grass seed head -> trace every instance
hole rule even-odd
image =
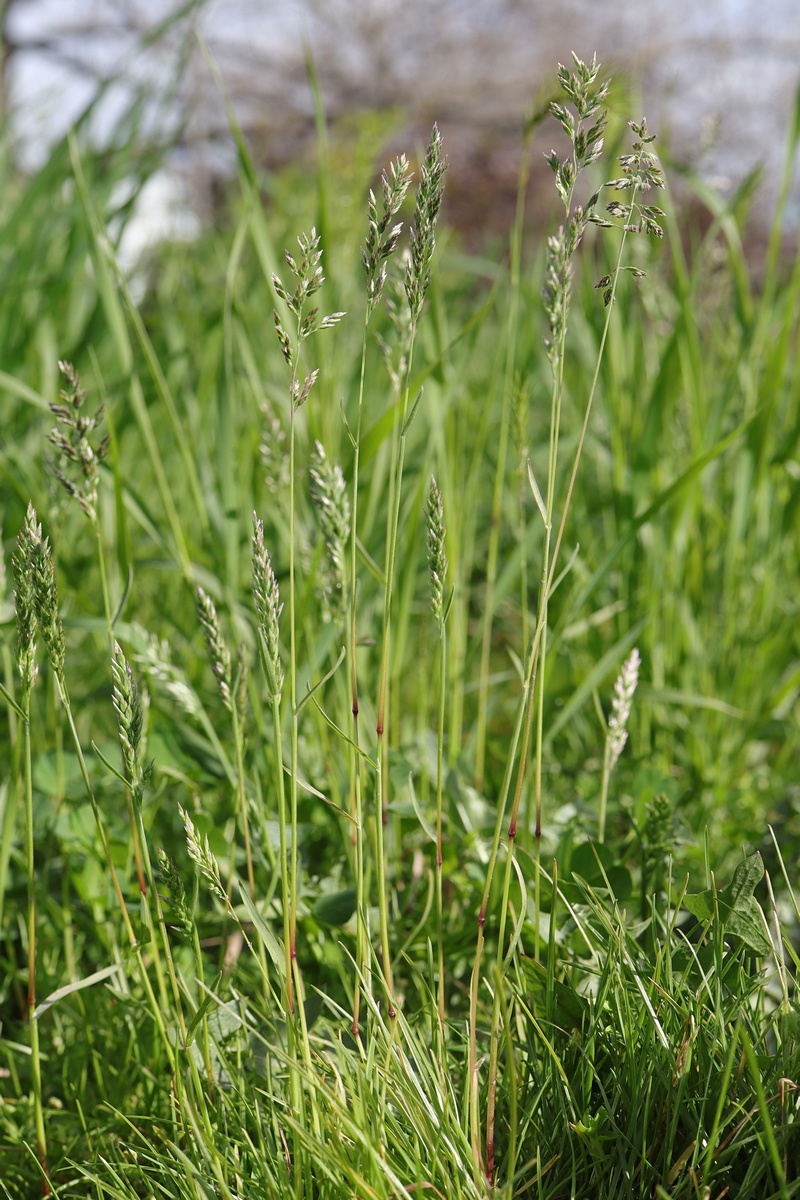
[[[597,84],[599,69],[595,55],[588,64],[573,54],[574,71],[560,64],[558,70],[559,81],[566,103],[552,102],[550,111],[570,141],[570,153],[562,159],[554,149],[544,156],[555,174],[556,188],[565,210],[565,219],[555,235],[548,238],[542,296],[550,334],[544,339],[553,372],[558,372],[566,334],[572,287],[572,260],[590,223],[610,228],[610,223],[595,212],[601,191],[596,190],[582,206],[574,203],[575,187],[580,175],[601,156],[608,113],[601,109],[608,93],[610,81]]]
[[[35,511],[29,502],[24,524],[20,532],[12,562],[15,584],[14,594],[17,630],[17,666],[25,693],[29,695],[38,674],[35,662],[37,621],[36,598],[34,580],[34,549],[41,539],[41,526],[37,524]]]
[[[377,339],[383,357],[384,363],[396,393],[400,392],[407,367],[412,335],[412,316],[407,299],[405,288],[405,277],[411,259],[407,249],[402,256],[402,273],[391,272],[389,278],[389,294],[386,305],[386,312],[393,329],[394,335],[391,346],[378,334]]]
[[[128,780],[134,785],[140,773],[140,752],[143,724],[143,711],[138,688],[130,665],[118,643],[115,641],[112,659],[113,703],[117,715],[118,731]]]
[[[387,275],[387,261],[395,251],[402,229],[402,223],[391,224],[402,204],[410,184],[410,167],[405,155],[401,155],[391,163],[389,170],[382,173],[382,211],[379,217],[375,193],[370,189],[368,204],[368,232],[365,244],[361,250],[361,260],[368,282],[368,315],[373,312],[380,300]]]
[[[225,891],[222,885],[218,863],[210,848],[208,834],[201,838],[188,812],[179,805],[179,812],[185,828],[188,852],[199,874],[205,881],[209,888],[227,907],[228,899]]]
[[[330,462],[321,443],[317,441],[312,456],[312,464],[310,470],[310,487],[312,501],[316,510],[325,547],[324,567],[322,573],[322,584],[324,604],[329,618],[341,619],[344,614],[346,593],[345,570],[346,549],[350,531],[350,505],[343,473],[338,464]]]
[[[184,885],[177,867],[173,861],[160,846],[157,850],[157,855],[163,881],[167,888],[169,905],[177,922],[176,931],[184,935],[190,935],[193,928],[193,919],[187,903]]]
[[[28,545],[27,564],[31,579],[35,620],[45,645],[50,662],[60,682],[64,683],[65,643],[63,626],[59,616],[58,594],[52,554],[48,539],[42,537],[42,526],[37,522],[35,510],[29,505],[25,527],[25,534]]]
[[[96,523],[99,474],[99,465],[108,452],[109,440],[108,434],[94,447],[89,437],[104,417],[104,405],[100,406],[94,416],[80,414],[86,393],[81,386],[77,371],[68,362],[59,362],[59,367],[66,381],[66,387],[59,392],[63,404],[51,404],[50,407],[58,422],[47,437],[59,454],[59,462],[52,467],[54,474],[68,494],[78,500],[81,508],[92,523]],[[67,474],[70,470],[78,479],[73,479]]]
[[[297,346],[318,330],[334,327],[345,314],[339,311],[321,318],[317,307],[305,313],[306,302],[321,289],[324,279],[321,264],[322,251],[319,245],[320,238],[313,227],[310,234],[300,234],[297,239],[301,252],[298,258],[293,257],[287,249],[284,253],[287,265],[297,281],[291,292],[284,284],[280,276],[273,274],[272,281],[276,293],[284,302],[297,321],[296,346],[282,323],[278,312],[274,310],[273,317],[282,353],[293,374],[293,388],[302,389],[302,396],[293,394],[293,408],[297,408],[304,402],[316,377],[316,371],[301,385],[294,377],[297,361]]]
[[[232,667],[230,651],[225,641],[213,601],[202,588],[197,588],[197,611],[203,630],[213,672],[217,680],[223,703],[228,710],[232,712]]]
[[[259,626],[266,648],[270,690],[272,699],[279,702],[284,678],[280,655],[279,618],[283,607],[280,602],[279,589],[270,558],[265,546],[263,523],[253,512],[253,525],[251,579]]]
[[[427,547],[430,587],[431,607],[438,622],[442,622],[444,618],[443,596],[448,564],[445,540],[446,536],[442,495],[433,475],[430,484],[426,507]]]
[[[611,714],[608,724],[609,771],[615,766],[627,741],[627,725],[638,680],[641,661],[638,649],[634,648],[623,666],[620,674],[615,683]]]
[[[422,164],[420,182],[417,190],[415,213],[410,237],[409,256],[405,277],[405,288],[412,324],[416,326],[430,284],[432,259],[435,248],[435,230],[441,206],[447,162],[442,153],[442,139],[438,126],[434,124],[427,152]]]

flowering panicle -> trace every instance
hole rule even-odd
[[[24,524],[18,538],[16,550],[12,562],[15,584],[14,594],[18,643],[16,661],[24,692],[29,695],[38,674],[35,661],[36,651],[37,616],[34,580],[34,564],[35,548],[41,539],[41,526],[37,524],[35,511],[29,502]]]
[[[611,714],[608,724],[608,738],[609,772],[615,766],[627,741],[627,724],[631,710],[633,697],[637,686],[641,659],[637,648],[634,648],[629,657],[624,663],[620,674],[615,683]]]
[[[97,519],[97,503],[100,462],[105,458],[109,447],[109,436],[105,435],[95,448],[91,444],[90,435],[103,418],[105,406],[101,405],[93,417],[80,412],[87,393],[80,385],[79,375],[72,365],[66,362],[59,362],[59,367],[66,380],[66,387],[59,393],[63,404],[51,404],[50,408],[58,421],[47,438],[60,454],[58,464],[53,466],[54,473],[68,494],[77,499],[84,513],[94,524]],[[70,479],[67,473],[71,464],[77,468],[78,480]]]
[[[202,588],[197,588],[197,607],[213,671],[217,681],[224,706],[232,712],[232,665],[230,651],[225,641],[213,601]]]
[[[368,205],[369,224],[366,242],[361,251],[361,259],[368,283],[368,317],[374,310],[380,301],[387,274],[387,261],[395,251],[402,228],[402,223],[392,224],[403,202],[411,181],[409,162],[404,154],[391,163],[388,172],[384,171],[382,175],[382,212],[379,217],[375,193],[370,189]]]
[[[417,190],[415,213],[410,236],[409,255],[405,276],[405,287],[412,325],[416,326],[430,284],[432,259],[435,248],[435,232],[444,190],[444,178],[447,162],[442,153],[442,139],[438,126],[434,124],[427,152],[421,167],[421,179]]]
[[[266,662],[271,698],[279,703],[284,678],[280,655],[279,619],[283,606],[280,601],[279,589],[270,558],[265,546],[263,523],[253,512],[253,523],[251,579],[260,632],[263,637],[266,650]]]
[[[144,705],[132,669],[119,644],[115,642],[112,660],[113,704],[117,717],[118,731],[127,780],[129,784],[133,801],[140,809],[145,789],[152,771],[153,762],[143,764],[142,760],[144,717]]]
[[[184,935],[191,934],[194,923],[186,898],[185,888],[177,867],[173,861],[160,846],[157,850],[157,855],[162,877],[168,892],[168,902],[177,923],[176,931]]]
[[[322,575],[324,601],[330,617],[338,619],[343,616],[346,592],[345,575],[346,548],[350,532],[350,506],[343,474],[338,464],[329,462],[322,444],[316,441],[310,471],[311,498],[317,512],[325,548],[325,564]]]
[[[556,233],[548,238],[543,293],[544,306],[549,325],[549,335],[544,341],[554,371],[558,371],[558,364],[566,335],[572,285],[572,259],[589,224],[610,225],[594,211],[601,195],[598,189],[584,205],[573,205],[575,186],[579,175],[596,161],[602,152],[607,115],[602,106],[608,94],[609,82],[597,83],[599,68],[595,55],[588,64],[573,54],[574,72],[560,64],[557,72],[567,103],[552,102],[550,110],[571,142],[571,153],[561,159],[554,149],[544,156],[555,174],[556,188],[565,209],[565,220]]]
[[[297,321],[297,333],[294,341],[283,325],[279,313],[275,309],[273,315],[276,331],[283,356],[292,373],[291,401],[294,412],[304,403],[316,381],[318,371],[313,371],[302,381],[296,376],[298,351],[301,343],[319,330],[333,327],[346,314],[337,312],[324,317],[319,317],[319,310],[316,306],[305,313],[305,303],[321,289],[324,279],[321,264],[322,251],[319,246],[319,236],[313,227],[310,235],[300,234],[297,239],[301,254],[296,258],[285,250],[286,263],[297,281],[291,292],[277,274],[273,274],[272,280],[276,293],[285,303]]]
[[[434,477],[432,475],[426,507],[427,545],[431,606],[437,621],[441,623],[444,619],[444,584],[447,572],[448,562],[445,541],[446,536],[442,496]]]
[[[179,811],[186,833],[188,852],[199,874],[205,881],[212,893],[218,897],[227,907],[228,899],[225,890],[222,885],[218,863],[210,847],[207,833],[202,839],[187,811],[179,805]]]

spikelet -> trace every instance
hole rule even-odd
[[[426,507],[427,545],[431,606],[437,621],[441,623],[444,617],[443,593],[448,564],[445,541],[445,528],[442,496],[434,477],[432,475]]]

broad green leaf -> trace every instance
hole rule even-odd
[[[754,953],[762,955],[770,953],[773,949],[765,931],[765,919],[760,905],[753,895],[753,891],[764,875],[764,865],[760,854],[756,853],[738,865],[730,885],[716,895],[716,905],[720,921],[726,934],[740,938]],[[684,905],[701,923],[713,920],[715,913],[715,901],[713,888],[702,892],[685,895]]]
[[[319,898],[313,906],[312,913],[317,920],[330,925],[340,926],[346,924],[355,911],[356,905],[356,891],[352,887],[336,893],[325,894]]]
[[[589,1011],[589,1005],[586,999],[578,994],[571,984],[553,979],[552,986],[553,1010],[550,1015],[555,1023],[565,1029],[579,1029]],[[530,956],[522,955],[520,960],[526,980],[535,1003],[544,1008],[547,1002],[548,990],[548,973],[546,967]]]

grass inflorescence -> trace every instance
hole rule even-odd
[[[42,188],[19,182],[3,201],[17,256],[46,243],[54,278],[22,307],[0,295],[7,431],[3,528],[17,531],[1,671],[6,721],[0,785],[0,1197],[140,1197],[447,1197],[792,1197],[800,1179],[797,901],[791,869],[800,839],[793,761],[799,746],[796,601],[780,575],[797,556],[795,339],[800,271],[780,275],[773,233],[761,282],[741,250],[744,197],[705,197],[712,223],[688,260],[675,214],[647,194],[665,186],[646,121],[621,121],[598,63],[572,59],[550,110],[563,147],[548,153],[560,218],[537,254],[525,244],[526,152],[507,268],[457,256],[442,216],[448,159],[436,125],[416,168],[401,154],[370,189],[374,146],[342,144],[349,171],[313,191],[281,179],[265,211],[245,145],[229,228],[205,234],[192,254],[164,245],[140,310],[113,251],[114,176],[149,168],[131,143],[102,165],[76,134],[54,151],[44,179],[75,179],[44,213]],[[334,183],[358,193],[359,205],[333,206]],[[800,119],[786,153],[791,173]]]

